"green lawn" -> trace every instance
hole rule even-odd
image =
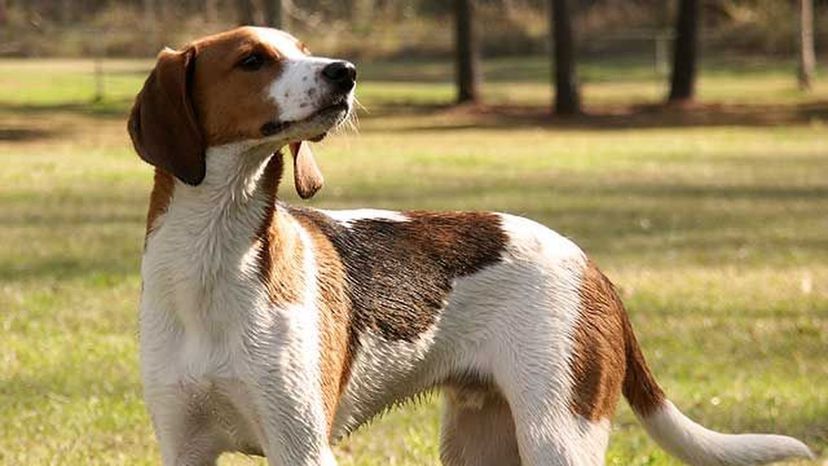
[[[432,62],[365,64],[359,94],[368,112],[361,115],[361,133],[337,135],[316,146],[328,184],[311,204],[333,208],[368,206],[392,208],[501,210],[529,216],[578,241],[621,288],[640,340],[655,374],[677,406],[709,427],[731,431],[772,431],[799,436],[828,460],[828,84],[824,78],[810,97],[797,93],[789,63],[705,63],[699,90],[704,105],[685,113],[652,109],[666,91],[646,63],[590,62],[581,67],[589,116],[563,121],[547,116],[543,107],[550,99],[545,61],[536,59],[487,62],[486,101],[501,105],[476,111],[445,107],[452,94],[449,64]],[[143,225],[152,171],[134,155],[125,132],[125,113],[151,62],[107,61],[107,100],[93,105],[90,61],[0,61],[0,464],[157,464],[159,456],[142,400],[137,371],[136,313]],[[393,412],[359,432],[336,449],[342,465],[416,465],[437,463],[438,399]],[[615,421],[607,463],[619,465],[677,465],[649,440],[623,402]],[[226,457],[221,464],[261,464],[257,459]],[[281,194],[296,200],[286,185]]]

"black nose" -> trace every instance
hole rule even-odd
[[[325,66],[321,72],[323,77],[332,84],[336,86],[340,90],[346,92],[351,90],[355,85],[357,75],[355,66],[351,63],[346,61],[336,61]]]

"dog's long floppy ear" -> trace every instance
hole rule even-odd
[[[323,176],[317,164],[307,141],[301,141],[288,144],[294,160],[294,182],[295,188],[299,196],[303,199],[309,199],[323,186],[324,182]]]
[[[129,132],[135,149],[143,160],[170,173],[189,185],[197,185],[202,182],[206,172],[205,152],[206,148],[203,134],[198,123],[191,95],[194,69],[196,57],[196,49],[192,46],[183,51],[164,50],[159,54],[156,66],[148,77],[133,106],[128,125]]]

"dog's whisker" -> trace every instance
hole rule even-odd
[[[366,112],[366,113],[370,113],[370,110],[366,107],[355,97],[354,98],[354,104],[357,108]]]

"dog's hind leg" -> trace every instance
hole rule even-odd
[[[602,466],[605,462],[605,453],[609,435],[609,421],[594,422],[575,417],[567,421],[550,422],[550,418],[542,419],[546,416],[539,415],[534,422],[523,418],[521,428],[517,431],[523,466]]]
[[[502,396],[492,390],[471,390],[452,388],[446,388],[444,396],[444,402],[441,435],[440,455],[442,463],[447,466],[520,466],[520,459],[512,416],[508,405]]]
[[[516,427],[515,432],[523,466],[600,466],[604,464],[610,429],[610,421],[606,419],[592,421],[572,412],[566,402],[548,391],[534,391],[530,386],[525,386],[518,392],[510,391],[507,395]]]

